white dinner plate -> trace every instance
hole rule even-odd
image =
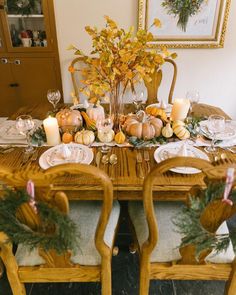
[[[0,127],[0,137],[7,140],[23,140],[27,137],[21,134],[20,134],[16,127],[16,121],[12,120],[7,120],[3,122]],[[35,126],[34,129],[38,128],[42,123],[42,121],[34,119]]]
[[[225,130],[217,133],[215,139],[220,140],[230,140],[236,137],[236,131],[235,129],[236,123],[235,121],[227,120],[225,123]],[[208,120],[204,120],[199,123],[200,127],[200,133],[206,137],[210,139],[213,139],[213,137],[212,133],[210,133],[208,128],[209,124],[209,122]]]
[[[69,143],[71,144],[67,144],[68,149],[70,150],[71,154],[68,158],[63,158],[62,153],[64,144],[61,144],[51,148],[46,151],[40,156],[39,160],[39,164],[42,169],[47,169],[50,167],[61,164],[70,163],[74,163],[89,164],[92,162],[94,155],[91,149],[84,145],[79,144],[75,143]]]
[[[164,109],[167,115],[171,115],[170,114],[172,110],[173,105],[171,104],[167,104],[165,109]],[[154,103],[156,104],[151,104],[146,107],[146,109],[150,107],[155,107],[160,108],[161,104],[159,103]]]
[[[169,143],[161,146],[156,149],[154,153],[154,158],[157,163],[159,163],[169,158],[176,157],[178,156],[178,153],[181,148],[181,143]],[[187,156],[206,160],[210,161],[208,157],[205,153],[191,145],[186,145]],[[169,169],[173,172],[184,174],[193,174],[200,173],[201,171],[195,168],[187,167],[174,167],[176,168]]]

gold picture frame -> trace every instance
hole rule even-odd
[[[223,48],[224,44],[227,24],[230,8],[231,0],[204,0],[199,9],[194,15],[189,17],[185,25],[179,25],[178,19],[179,15],[174,15],[172,11],[170,12],[170,7],[163,6],[163,3],[171,2],[172,1],[160,0],[139,0],[138,23],[138,29],[145,29],[153,33],[155,40],[152,44],[154,47],[181,48]],[[162,24],[161,28],[151,26],[155,18],[159,18]]]

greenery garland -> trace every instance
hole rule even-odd
[[[236,231],[230,231],[229,234],[219,234],[211,233],[201,226],[200,218],[204,210],[211,202],[222,199],[222,195],[224,191],[225,187],[225,183],[210,183],[206,189],[202,191],[201,197],[196,196],[194,197],[190,197],[190,202],[189,206],[184,206],[181,213],[174,217],[172,221],[177,227],[179,233],[183,236],[180,248],[191,244],[196,246],[196,257],[198,258],[200,254],[203,250],[213,250],[217,253],[227,250],[227,249],[231,240],[235,252],[236,250]],[[228,197],[234,202],[236,201],[236,191],[232,191]]]
[[[187,27],[187,25],[189,18],[190,17],[197,14],[200,10],[200,8],[202,4],[205,0],[165,0],[162,2],[162,6],[167,10],[168,14],[173,14],[174,16],[178,16],[178,20],[177,25],[178,26],[185,32]]]
[[[36,5],[36,0],[7,0],[7,5],[9,13],[15,13],[25,15],[25,14],[27,15],[31,14],[34,10]]]
[[[16,212],[19,207],[25,203],[30,203],[31,198],[25,190],[14,190],[6,189],[4,196],[0,202],[0,230],[6,234],[12,242],[17,244],[21,243],[28,246],[32,249],[36,247],[40,247],[47,251],[47,250],[54,249],[59,255],[65,251],[70,250],[75,251],[78,247],[78,239],[77,226],[67,215],[62,213],[58,210],[50,207],[42,202],[37,202],[36,205],[37,211],[42,221],[42,228],[38,231],[34,231],[25,224],[21,223],[16,217]],[[50,234],[46,232],[47,228],[55,228],[54,232]]]

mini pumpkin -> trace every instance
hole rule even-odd
[[[156,137],[160,136],[163,125],[162,121],[158,118],[155,118],[151,116],[147,116],[144,111],[141,111],[135,115],[129,115],[126,120],[124,125],[124,129],[128,135],[133,136],[134,136],[140,139],[149,140],[155,137]]]
[[[97,121],[99,121],[104,120],[105,116],[104,109],[101,105],[97,104],[91,104],[86,110],[86,112],[90,119]]]
[[[69,130],[69,131],[74,129],[74,127],[81,127],[82,125],[82,117],[79,111],[78,110],[62,109],[56,114],[56,118],[58,122],[59,127],[60,127],[64,130]]]
[[[62,138],[62,142],[65,143],[69,143],[73,141],[73,135],[68,131],[67,131],[63,133]]]
[[[163,121],[167,121],[167,116],[165,111],[161,108],[155,107],[156,106],[151,106],[146,108],[146,113],[155,117],[160,117]]]
[[[174,133],[178,138],[182,140],[190,138],[190,133],[185,126],[185,123],[182,121],[178,120],[174,122],[173,122],[172,126]]]
[[[112,141],[114,137],[115,134],[113,130],[112,129],[108,129],[106,130],[98,130],[98,138],[100,141],[101,142],[108,143]]]
[[[83,130],[79,131],[75,134],[74,139],[75,142],[78,143],[86,145],[89,145],[94,142],[95,138],[95,136],[93,132],[94,131],[86,130]]]
[[[119,144],[123,144],[125,142],[126,138],[125,134],[121,131],[120,131],[115,135],[115,139],[114,137],[116,143]]]
[[[165,138],[169,138],[172,137],[173,133],[173,129],[171,127],[170,123],[167,123],[165,127],[162,128],[162,134]]]

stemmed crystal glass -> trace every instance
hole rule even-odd
[[[33,150],[34,149],[31,142],[31,136],[30,138],[31,132],[34,128],[34,122],[31,116],[29,115],[21,115],[16,118],[16,128],[19,132],[21,134],[25,136],[26,136],[27,142],[27,147],[25,148],[25,152],[27,153],[31,153]]]
[[[210,115],[208,119],[208,126],[207,124],[208,131],[212,139],[211,144],[211,146],[205,147],[205,151],[209,153],[213,153],[216,152],[217,148],[216,150],[215,144],[217,140],[217,135],[225,130],[225,119],[223,116],[217,115]]]
[[[49,89],[47,92],[47,98],[49,102],[53,105],[53,109],[54,113],[56,111],[56,107],[59,101],[60,101],[61,95],[59,90],[57,89]]]
[[[193,106],[198,103],[200,99],[200,95],[198,91],[192,90],[191,91],[187,91],[186,96],[187,100],[188,98],[190,102],[190,107],[189,114],[191,115],[193,111]]]
[[[137,112],[142,109],[142,104],[144,101],[144,93],[143,91],[139,94],[134,93],[132,96],[133,103],[135,107],[135,111]]]
[[[107,153],[110,151],[111,147],[106,144],[106,143],[110,142],[110,138],[108,134],[110,133],[113,127],[113,122],[112,117],[109,113],[109,115],[106,115],[104,119],[97,120],[96,125],[98,132],[98,139],[100,136],[100,138],[102,137],[103,141],[102,139],[103,144],[101,148],[101,152],[103,153]]]

